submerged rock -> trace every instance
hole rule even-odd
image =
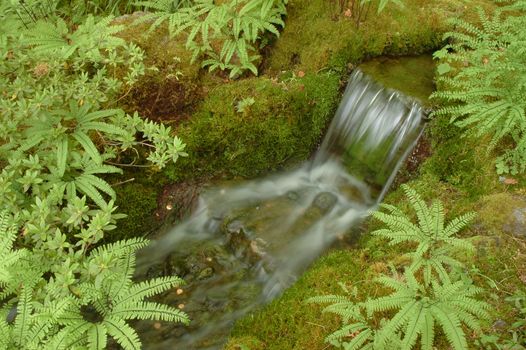
[[[333,208],[337,202],[337,197],[332,193],[326,192],[322,192],[316,196],[313,202],[313,205],[325,212],[327,212]]]

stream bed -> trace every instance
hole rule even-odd
[[[317,257],[340,237],[344,236],[374,209],[384,196],[399,168],[416,143],[422,131],[424,113],[418,102],[393,90],[386,89],[356,68],[351,76],[340,105],[320,149],[312,159],[294,170],[231,186],[220,186],[209,189],[200,197],[197,208],[189,218],[169,230],[140,254],[137,265],[139,275],[145,278],[176,274],[186,280],[186,285],[159,296],[156,300],[178,307],[188,313],[192,320],[189,326],[164,323],[141,322],[137,324],[146,349],[179,349],[190,350],[221,349],[235,320],[280,295],[284,289],[290,286]]]

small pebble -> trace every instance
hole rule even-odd
[[[183,304],[179,304],[178,307],[180,309],[184,309],[185,305]]]
[[[172,210],[173,208],[174,207],[170,204],[167,204],[166,207],[167,210]]]
[[[494,322],[493,327],[495,329],[505,329],[507,327],[507,323],[504,321],[500,319],[498,319],[498,320]]]
[[[157,322],[156,321],[153,325],[154,329],[158,330],[161,329],[161,323]]]
[[[176,294],[179,295],[183,294],[184,290],[179,288],[179,289],[176,290]],[[184,305],[183,306],[184,308]]]

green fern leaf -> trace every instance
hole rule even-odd
[[[103,322],[102,324],[94,324],[90,329],[87,334],[89,342],[89,350],[102,350],[106,349],[107,341],[107,332],[106,327]]]
[[[141,350],[141,344],[138,336],[136,332],[127,324],[123,320],[119,318],[110,318],[105,320],[104,319],[104,324],[107,329],[108,334],[110,335],[122,346],[124,350]]]
[[[100,154],[95,145],[91,140],[85,133],[78,130],[72,135],[78,143],[82,146],[85,151],[96,164],[102,164],[102,159]]]
[[[63,177],[66,169],[68,153],[68,139],[67,137],[63,137],[57,141],[57,167],[58,175],[59,177]]]

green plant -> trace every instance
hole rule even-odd
[[[480,331],[480,319],[488,319],[489,306],[485,301],[477,300],[476,296],[484,291],[480,288],[475,287],[469,277],[461,270],[450,268],[463,266],[459,261],[451,257],[452,253],[451,248],[472,249],[471,244],[452,236],[465,226],[473,215],[469,214],[456,218],[444,228],[444,212],[441,204],[437,201],[428,208],[414,190],[404,185],[404,190],[418,218],[418,226],[412,223],[398,208],[388,205],[382,205],[390,214],[378,213],[373,214],[388,227],[377,231],[373,234],[388,238],[392,245],[410,241],[418,243],[416,250],[408,255],[411,259],[411,263],[402,275],[395,271],[393,277],[383,276],[377,278],[376,282],[393,291],[391,294],[356,302],[358,292],[356,288],[351,292],[344,288],[351,297],[330,295],[311,298],[309,302],[324,303],[332,303],[323,311],[334,313],[342,317],[343,327],[326,338],[331,344],[348,349],[411,349],[419,342],[421,348],[431,350],[435,343],[435,327],[439,326],[451,347],[457,350],[469,348],[464,328],[469,328],[476,332]]]
[[[425,284],[429,286],[433,277],[433,272],[439,277],[442,282],[449,281],[448,267],[459,267],[463,266],[458,260],[452,257],[452,249],[459,249],[467,251],[474,251],[473,245],[465,240],[454,236],[465,227],[477,215],[473,213],[468,213],[454,219],[445,226],[444,219],[444,209],[442,203],[436,199],[429,208],[417,192],[408,186],[402,184],[402,188],[417,216],[418,224],[413,224],[410,218],[395,206],[381,203],[381,208],[387,210],[388,214],[379,211],[374,213],[373,217],[385,224],[387,228],[376,230],[372,234],[390,239],[389,245],[394,245],[406,242],[415,242],[417,246],[415,251],[406,255],[413,261],[408,270],[415,272],[422,270]]]
[[[212,71],[217,69],[230,71],[230,77],[236,77],[248,69],[257,76],[257,68],[254,62],[261,58],[258,54],[258,42],[266,31],[279,36],[278,26],[285,27],[282,18],[286,13],[286,0],[229,0],[218,5],[212,0],[195,0],[192,6],[180,6],[178,1],[163,0],[161,1],[142,1],[137,4],[157,11],[141,17],[138,23],[153,20],[150,31],[152,31],[163,23],[168,21],[168,27],[171,37],[188,30],[186,47],[192,51],[194,61],[204,54],[203,66]]]
[[[236,104],[236,109],[238,113],[243,113],[247,112],[250,108],[255,102],[255,100],[253,97],[249,97],[241,100]]]
[[[125,321],[133,319],[156,319],[174,322],[187,322],[187,316],[181,311],[143,300],[182,283],[176,276],[133,284],[131,278],[135,263],[134,252],[146,244],[144,240],[130,239],[99,247],[100,242],[124,215],[116,213],[115,192],[108,180],[107,174],[123,172],[118,166],[128,152],[144,156],[153,170],[159,169],[185,155],[183,142],[173,134],[171,128],[141,118],[136,114],[130,115],[112,106],[121,94],[125,95],[145,71],[143,52],[136,46],[115,37],[121,27],[111,25],[112,17],[102,19],[91,16],[74,19],[63,15],[58,4],[41,9],[46,1],[25,2],[14,1],[0,4],[0,107],[1,111],[0,126],[0,206],[7,212],[0,215],[0,320],[0,348],[19,349],[104,348],[109,336],[126,349],[139,349],[140,343],[137,334]]]
[[[517,291],[514,295],[506,298],[506,301],[514,304],[515,311],[518,315],[518,319],[509,326],[505,324],[507,331],[502,334],[491,333],[482,335],[478,342],[478,344],[481,348],[495,350],[522,350],[526,349],[526,296],[524,291]]]
[[[0,274],[3,278],[0,299],[0,328],[2,332],[0,339],[0,347],[4,349],[22,348],[27,349],[66,349],[86,345],[96,349],[105,349],[107,342],[107,335],[111,336],[125,349],[140,349],[140,341],[137,334],[125,321],[132,319],[146,319],[188,323],[188,317],[180,310],[152,302],[144,301],[144,299],[181,285],[183,281],[176,277],[164,277],[137,283],[131,281],[134,270],[136,250],[147,245],[147,240],[137,239],[121,241],[95,249],[75,264],[69,264],[65,267],[72,274],[77,272],[80,276],[72,283],[66,282],[58,272],[50,271],[43,265],[39,263],[39,254],[31,250],[19,250],[11,251],[11,244],[15,236],[13,219],[4,212],[0,214],[0,232],[2,239],[0,247],[3,253]],[[52,274],[48,282],[42,278],[45,273]]]
[[[480,9],[478,11],[480,26],[459,19],[453,20],[456,30],[445,34],[445,38],[451,42],[434,55],[443,62],[438,67],[440,90],[431,96],[446,101],[446,105],[434,112],[434,116],[446,115],[451,117],[451,121],[462,128],[471,127],[477,136],[491,135],[490,151],[500,144],[511,146],[497,158],[497,172],[516,174],[526,169],[526,103],[523,97],[526,84],[526,71],[524,63],[526,37],[524,31],[519,29],[526,24],[524,1],[517,1],[510,3],[506,1],[507,6],[498,7],[491,16]]]

